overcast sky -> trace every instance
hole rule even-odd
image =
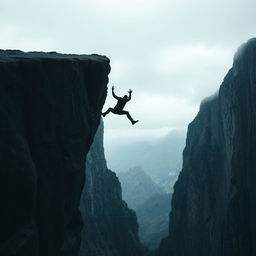
[[[231,66],[234,53],[240,44],[255,36],[256,28],[256,0],[250,0],[155,0],[37,0],[0,0],[0,49],[20,49],[26,51],[36,50],[86,54],[96,53],[108,56],[111,60],[112,71],[110,76],[109,93],[104,110],[116,102],[112,99],[110,86],[115,85],[117,94],[124,95],[130,87],[134,91],[132,101],[128,103],[126,108],[134,118],[141,121],[134,126],[123,116],[115,116],[111,114],[105,118],[105,135],[106,145],[111,144],[117,140],[128,139],[135,140],[159,137],[164,135],[174,128],[185,127],[196,115],[200,103],[203,98],[212,94],[218,89],[226,73]]]

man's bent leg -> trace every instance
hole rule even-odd
[[[132,125],[133,125],[139,121],[137,119],[136,121],[134,120],[133,119],[130,115],[128,111],[124,111],[127,112],[126,114],[129,120],[131,121]]]
[[[126,114],[128,119],[133,123],[134,120],[133,119],[127,110],[127,113]]]
[[[111,112],[113,112],[113,108],[109,108],[106,112],[102,113],[103,117],[104,117]]]
[[[119,112],[120,115],[126,115],[127,117],[131,122],[133,125],[134,120],[133,119],[129,113],[128,111],[123,111],[125,110]]]

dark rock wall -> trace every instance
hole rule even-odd
[[[0,51],[0,256],[14,255],[25,256],[38,256],[77,255],[79,246],[82,223],[78,209],[82,187],[84,183],[85,158],[99,123],[101,110],[105,100],[107,90],[108,74],[110,70],[108,59],[97,55],[88,56],[84,55],[63,55],[55,53],[25,53],[18,51]]]
[[[106,163],[103,146],[103,123],[99,128],[87,157],[86,170],[86,184],[83,190],[81,200],[80,207],[85,225],[82,232],[82,238],[80,252],[79,256],[143,256],[145,251],[141,245],[138,236],[138,226],[136,216],[133,210],[128,209],[127,205],[122,199],[120,183],[115,173],[108,169]]]
[[[201,105],[199,113],[189,126],[186,145],[183,155],[183,169],[175,186],[172,202],[172,211],[170,215],[170,235],[162,243],[157,255],[188,256],[256,256],[256,130],[256,39],[252,39],[240,48],[235,57],[233,66],[225,78],[217,95],[204,101]]]

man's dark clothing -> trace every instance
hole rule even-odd
[[[122,111],[124,107],[129,100],[128,99],[124,99],[120,97],[118,97],[118,101],[115,107],[114,106],[114,110],[118,112],[118,111]]]
[[[101,114],[105,117],[108,113],[110,113],[111,112],[115,114],[122,115],[126,115],[129,120],[130,120],[132,124],[134,124],[138,122],[138,120],[136,121],[133,120],[128,111],[123,110],[123,109],[127,102],[131,100],[131,92],[129,92],[129,96],[127,97],[126,95],[122,98],[115,95],[114,91],[112,89],[112,94],[114,98],[118,101],[115,107],[114,108],[110,108],[104,113]]]

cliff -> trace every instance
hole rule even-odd
[[[36,52],[24,53],[20,51],[0,51],[0,197],[0,255],[36,256],[77,255],[79,246],[82,223],[78,209],[81,191],[84,184],[85,158],[91,144],[100,120],[101,110],[105,100],[107,88],[108,74],[110,70],[108,58],[96,55],[66,55],[54,53],[42,53]]]
[[[138,236],[138,227],[135,212],[127,208],[127,204],[122,199],[120,183],[115,173],[108,169],[106,163],[103,146],[103,123],[99,128],[87,157],[86,170],[86,185],[83,190],[80,205],[80,207],[85,225],[82,234],[82,238],[80,252],[79,256],[143,256],[145,251],[141,245]]]
[[[239,49],[235,56],[233,66],[228,73],[220,87],[219,94],[205,100],[201,105],[199,113],[189,126],[186,145],[183,155],[183,169],[175,186],[172,202],[172,211],[170,215],[170,236],[164,240],[157,255],[188,256],[251,256],[256,255],[256,137],[256,39],[252,39]]]

